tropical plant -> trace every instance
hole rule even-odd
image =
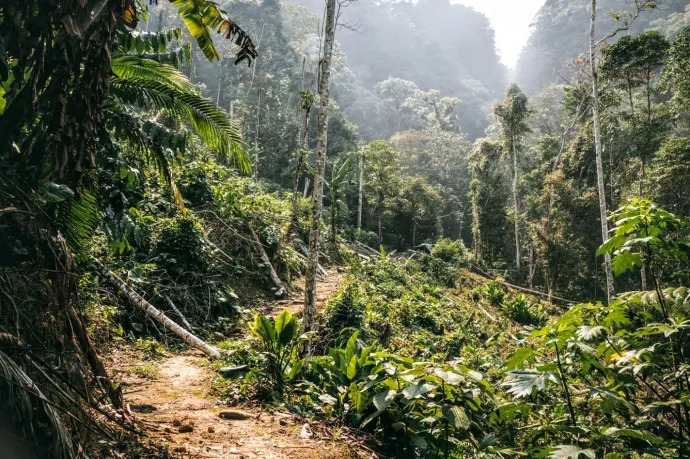
[[[532,305],[524,294],[518,294],[510,301],[506,305],[509,316],[516,321],[523,324],[539,327],[544,326],[548,318],[541,305],[537,306]]]
[[[284,309],[275,320],[257,313],[250,327],[251,332],[259,339],[261,349],[266,358],[268,375],[278,391],[282,391],[286,382],[292,380],[301,372],[304,365],[304,359],[299,359],[297,350],[299,327],[296,319],[289,310]]]
[[[445,238],[437,242],[433,247],[431,255],[444,261],[456,265],[461,265],[467,258],[466,249],[463,242],[460,240],[453,240]]]
[[[680,457],[688,453],[687,446],[690,435],[687,392],[688,383],[683,354],[688,342],[690,296],[686,288],[664,288],[659,284],[658,271],[662,267],[684,273],[690,250],[683,231],[689,223],[644,200],[635,200],[613,213],[614,234],[599,250],[613,254],[613,270],[618,276],[639,267],[646,261],[654,283],[654,291],[623,293],[611,305],[587,304],[575,306],[552,324],[532,334],[530,340],[534,345],[521,347],[506,363],[508,392],[516,397],[530,400],[531,417],[539,418],[553,436],[553,442],[570,442],[573,432],[582,433],[577,447],[590,451],[589,455],[634,453],[663,457]],[[607,418],[606,427],[590,426],[586,419]],[[565,445],[550,447],[554,457]],[[555,396],[549,410],[541,410]]]
[[[504,288],[499,284],[494,281],[489,283],[484,286],[483,291],[485,295],[489,301],[493,306],[498,306],[502,305],[504,301],[506,296],[506,292]]]

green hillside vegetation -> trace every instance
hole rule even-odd
[[[508,84],[486,16],[446,0],[394,1],[334,0],[293,2],[236,0],[85,1],[7,0],[0,7],[0,412],[0,456],[36,458],[169,458],[224,453],[248,457],[343,458],[681,458],[690,456],[690,35],[686,1],[602,2],[592,25],[588,1],[546,1],[517,70],[518,84]],[[587,56],[589,24],[597,37],[621,27]],[[601,19],[606,10],[627,7],[636,13]],[[568,77],[554,84],[553,73],[565,63]]]

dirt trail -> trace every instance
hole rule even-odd
[[[292,314],[301,317],[304,304],[304,279],[300,279],[297,283],[297,289],[292,293],[288,299],[277,301],[269,304],[260,312],[275,317],[285,308],[289,309]],[[317,311],[321,311],[326,306],[327,300],[337,292],[342,285],[344,275],[335,269],[331,269],[325,278],[320,278],[318,283],[317,296]]]
[[[172,356],[155,363],[134,363],[126,370],[124,362],[132,360],[127,350],[116,350],[109,360],[122,380],[126,399],[137,419],[152,439],[167,446],[172,457],[191,458],[340,459],[359,457],[342,441],[319,439],[303,421],[288,413],[267,413],[256,407],[224,407],[206,394],[215,376],[207,360],[202,354],[193,352]],[[319,284],[318,307],[322,310],[326,301],[340,286],[342,275],[334,271]],[[298,315],[301,311],[303,293],[298,291],[290,299],[265,305],[263,313],[278,314],[285,306]],[[137,367],[147,366],[155,368],[154,374],[141,376],[143,372]],[[233,419],[224,419],[219,416],[222,412]]]

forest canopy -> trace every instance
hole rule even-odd
[[[5,0],[0,7],[0,412],[0,443],[13,458],[168,458],[226,454],[260,458],[288,451],[291,457],[508,458],[674,458],[690,456],[690,128],[690,6],[680,0],[547,0],[538,14],[514,75],[501,64],[489,19],[473,9],[447,0],[223,0]]]

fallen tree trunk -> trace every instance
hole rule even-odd
[[[200,350],[211,357],[218,359],[222,356],[217,349],[209,345],[196,336],[189,332],[166,316],[163,312],[157,309],[132,289],[121,279],[114,273],[96,260],[92,259],[103,275],[114,285],[123,292],[132,303],[143,312],[153,319],[157,321],[184,341]]]
[[[275,295],[279,297],[283,297],[287,293],[286,289],[283,284],[276,272],[266,253],[262,243],[253,228],[250,228],[251,234],[255,242],[262,260],[269,268],[269,275],[273,283],[278,290],[276,291]]]
[[[165,296],[165,298],[169,306],[176,314],[180,319],[187,330],[191,331],[194,329],[193,328],[186,318],[176,306],[169,297]]]
[[[470,266],[470,269],[478,274],[506,287],[510,288],[526,293],[539,296],[544,297],[553,304],[555,304],[553,300],[554,300],[568,304],[573,305],[579,304],[577,302],[562,298],[551,295],[547,293],[537,291],[529,289],[508,283],[496,280],[495,276],[493,276],[479,268],[475,266]]]
[[[300,252],[304,255],[304,256],[306,260],[308,255],[308,251],[306,247],[300,242],[302,241],[296,241],[296,244]],[[321,265],[317,263],[317,275],[321,276],[322,277],[326,277],[328,273],[327,272]]]

